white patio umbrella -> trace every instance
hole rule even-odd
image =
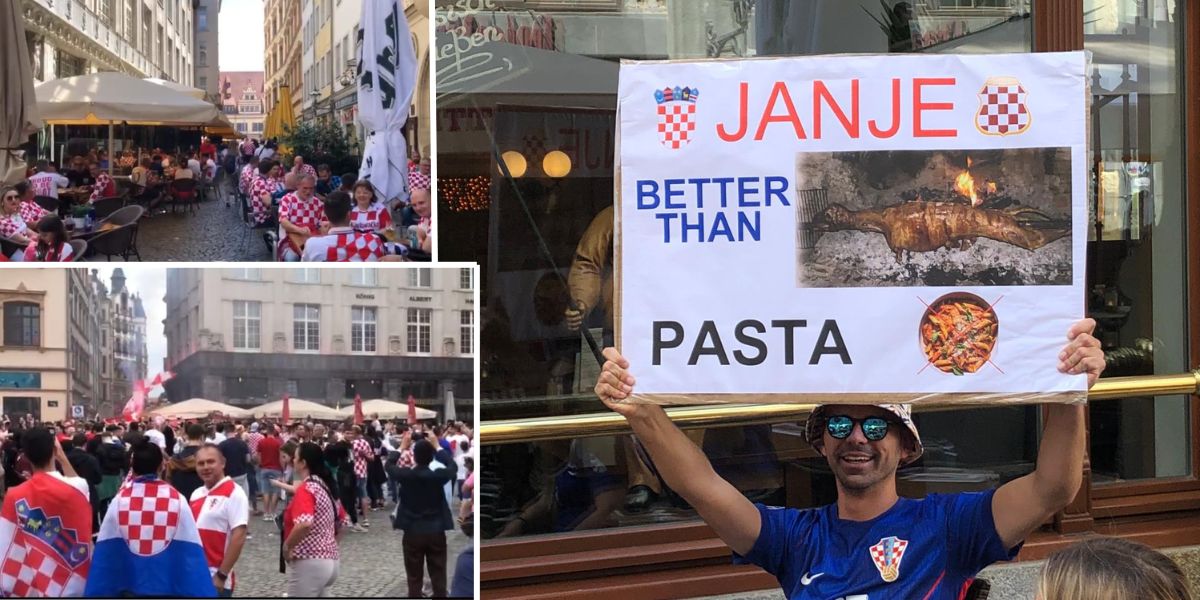
[[[343,416],[337,409],[310,401],[290,397],[289,402],[290,419],[297,420],[312,418],[322,420],[343,420]],[[283,400],[277,400],[253,408],[248,411],[255,417],[273,417],[278,418],[282,416]]]
[[[362,411],[365,418],[369,419],[376,414],[381,419],[407,418],[408,408],[406,403],[395,402],[382,399],[363,400]],[[437,419],[438,412],[416,406],[416,416],[418,420]],[[354,417],[354,406],[352,401],[340,410],[342,417]]]
[[[138,78],[115,72],[102,72],[48,81],[35,88],[39,111],[48,125],[109,125],[109,151],[113,150],[114,124],[161,126],[203,126],[215,120],[221,113],[216,106],[185,94]],[[116,161],[110,160],[110,172],[114,169]]]
[[[361,42],[358,65],[358,119],[368,134],[359,179],[370,181],[386,204],[392,205],[394,200],[408,200],[408,160],[403,130],[408,116],[417,78],[417,62],[402,0],[378,0],[363,2]]]
[[[25,30],[21,14],[21,2],[0,2],[0,81],[5,82],[0,88],[0,106],[4,107],[0,114],[0,183],[15,183],[25,177],[25,159],[14,152],[42,125],[37,110],[30,56],[26,42]]]
[[[204,100],[207,95],[205,91],[174,82],[165,80],[158,78],[145,78],[145,81],[166,87],[167,88],[190,96],[197,99]]]
[[[200,418],[205,417],[214,412],[220,413],[227,417],[238,418],[250,417],[250,411],[223,403],[200,398],[194,398],[188,400],[155,408],[147,413],[152,416],[161,416],[169,418]]]

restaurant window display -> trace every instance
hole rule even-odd
[[[1033,2],[1018,0],[947,2],[812,1],[639,2],[569,18],[533,0],[510,12],[502,2],[437,2],[439,194],[443,260],[479,261],[481,269],[481,411],[484,421],[584,415],[607,411],[591,392],[600,366],[585,336],[604,346],[613,345],[613,195],[618,61],[855,53],[981,53],[1033,51]],[[1183,138],[1181,107],[1182,8],[1168,1],[1166,11],[1131,0],[1085,2],[1086,47],[1094,53],[1093,108],[1095,230],[1088,247],[1089,312],[1100,322],[1097,332],[1111,358],[1106,376],[1185,372],[1186,358]],[[480,458],[484,495],[479,509],[484,540],[692,520],[696,512],[664,486],[638,444],[629,434],[483,446]],[[919,412],[915,417],[925,445],[925,457],[897,474],[901,495],[992,489],[1033,470],[1042,423],[1039,406],[1015,406]],[[687,430],[720,474],[754,501],[802,508],[827,504],[837,496],[827,463],[803,442],[801,423],[782,423]],[[1091,407],[1091,460],[1095,483],[1190,474],[1188,403],[1184,397],[1096,402]],[[946,172],[948,187],[962,173]],[[1155,440],[1148,448],[1127,440]]]

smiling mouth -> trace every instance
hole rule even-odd
[[[853,455],[844,455],[840,457],[840,460],[849,464],[860,465],[864,465],[873,461],[873,457],[859,454]]]

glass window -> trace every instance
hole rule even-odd
[[[429,268],[412,268],[408,270],[408,287],[417,287],[428,288],[432,286],[431,282],[432,270]]]
[[[256,301],[238,301],[233,301],[234,316],[233,329],[234,349],[243,350],[260,350],[261,311],[261,303]]]
[[[468,268],[460,269],[459,289],[468,290],[474,289],[472,284],[473,276],[472,269]]]
[[[292,269],[292,280],[294,283],[313,284],[318,284],[321,280],[321,269]]]
[[[431,352],[431,335],[432,309],[426,308],[408,308],[407,313],[407,352],[411,354],[427,354]]]
[[[232,279],[251,281],[261,281],[261,269],[257,268],[234,268],[227,270],[228,277]]]
[[[294,304],[293,338],[293,349],[300,352],[317,352],[320,348],[319,340],[320,326],[320,306],[313,304]]]
[[[377,286],[377,272],[373,269],[361,268],[363,269],[352,269],[349,273],[349,281],[351,285],[366,286]]]
[[[462,355],[472,355],[474,352],[473,345],[474,315],[473,311],[465,310],[460,312],[460,347]]]
[[[351,352],[374,353],[376,349],[376,307],[364,307],[356,306],[352,308],[351,329]]]
[[[41,307],[36,303],[12,301],[4,304],[4,346],[13,346],[36,347],[41,346],[40,329],[40,317]]]
[[[1088,314],[1098,321],[1097,334],[1105,348],[1108,364],[1105,376],[1146,375],[1187,371],[1186,265],[1185,138],[1183,80],[1183,2],[1141,2],[1134,0],[1099,0],[1089,3],[1084,26],[1084,45],[1093,53],[1091,130],[1092,172],[1088,258]],[[1091,477],[1097,485],[1135,479],[1181,476],[1191,473],[1189,399],[1177,396],[1093,402],[1089,404]]]

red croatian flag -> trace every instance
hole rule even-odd
[[[356,394],[354,401],[354,425],[362,425],[364,418],[362,408],[362,403],[360,395]]]
[[[415,402],[415,398],[410,394],[408,398],[408,413],[407,420],[409,425],[414,425],[417,421],[417,415]]]
[[[290,418],[289,395],[284,395],[282,403],[282,409],[281,418],[284,425],[288,423]]]
[[[80,488],[57,475],[43,472],[35,474],[29,481],[9,490],[0,511],[0,597],[65,597],[82,595],[91,565],[92,551],[91,539],[92,511],[88,500],[86,484],[80,479]]]

